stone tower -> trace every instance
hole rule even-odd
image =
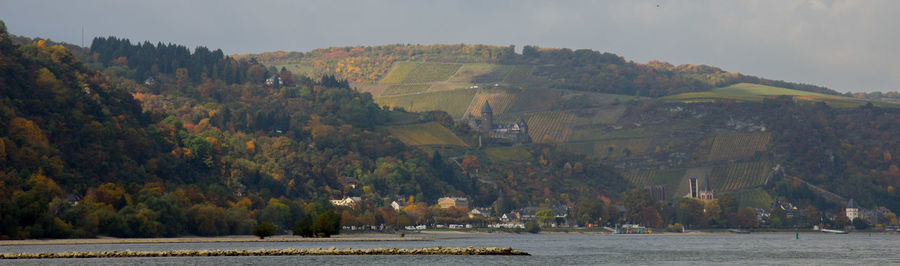
[[[486,100],[481,110],[481,126],[480,130],[484,132],[490,132],[493,126],[493,114],[492,109],[489,104],[487,100]]]

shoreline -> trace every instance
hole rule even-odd
[[[505,248],[488,247],[478,248],[469,247],[465,248],[439,247],[406,249],[398,248],[346,249],[337,249],[333,247],[329,249],[316,248],[312,249],[269,249],[247,250],[240,249],[220,250],[179,250],[157,251],[133,251],[129,250],[121,251],[52,252],[30,253],[0,253],[0,260],[31,259],[83,258],[111,258],[134,257],[199,257],[222,256],[315,256],[330,255],[334,256],[347,255],[486,255],[519,256],[531,256],[528,253],[516,250],[509,247]]]
[[[395,234],[366,234],[353,236],[324,238],[305,238],[297,236],[287,235],[281,235],[268,237],[264,239],[249,235],[208,237],[196,236],[161,238],[120,238],[108,237],[73,239],[36,239],[14,240],[0,240],[0,246],[31,245],[70,245],[93,244],[153,244],[176,243],[218,243],[241,242],[367,242],[390,241],[431,241],[433,238],[421,237],[400,237]]]
[[[0,246],[39,245],[126,244],[154,244],[177,243],[229,243],[252,242],[369,242],[392,241],[421,241],[426,242],[441,239],[448,239],[464,237],[475,235],[502,234],[521,234],[526,235],[531,233],[524,232],[518,233],[497,231],[493,232],[475,231],[431,230],[412,232],[404,232],[405,236],[401,238],[400,233],[380,233],[376,232],[364,233],[350,233],[334,236],[330,238],[307,238],[290,235],[280,235],[268,237],[263,239],[250,235],[218,236],[208,237],[196,236],[150,238],[123,238],[107,237],[72,239],[35,239],[13,240],[0,240]],[[548,235],[565,235],[569,234],[609,236],[717,236],[734,234],[732,232],[721,230],[702,230],[683,232],[655,232],[651,234],[618,234],[602,231],[582,231],[576,230],[564,231],[549,230],[538,233]],[[807,234],[811,233],[830,234],[832,233],[808,230],[762,230],[749,232],[753,234],[772,234],[797,232]],[[896,232],[884,231],[853,231],[849,234],[897,234]]]

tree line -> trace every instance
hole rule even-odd
[[[261,83],[266,77],[266,68],[252,60],[237,60],[224,54],[221,49],[211,50],[203,46],[199,46],[192,51],[183,45],[158,43],[154,45],[148,41],[132,44],[129,39],[121,39],[112,36],[94,38],[90,46],[91,58],[103,68],[119,75],[142,82],[149,78],[161,79],[168,78],[183,80],[187,79],[193,84],[199,84],[206,79],[220,80],[227,84],[240,84],[250,81]]]
[[[373,103],[370,95],[354,92],[345,81],[329,76],[316,79],[287,77],[291,86],[275,87],[240,78],[227,82],[228,77],[207,72],[217,56],[201,56],[173,65],[177,77],[179,67],[190,73],[209,73],[202,82],[179,83],[177,79],[159,78],[158,90],[109,69],[119,67],[135,71],[147,64],[112,65],[99,72],[78,61],[66,48],[39,41],[24,45],[13,44],[3,26],[0,32],[0,130],[0,208],[2,212],[0,238],[85,237],[98,235],[125,236],[221,235],[250,233],[254,225],[271,222],[283,230],[293,230],[298,222],[313,220],[314,225],[322,207],[315,199],[340,198],[347,195],[363,195],[370,198],[393,198],[397,195],[415,196],[419,201],[434,200],[443,195],[471,191],[471,183],[460,183],[455,171],[430,160],[434,155],[406,145],[374,128],[386,122],[390,112]],[[146,56],[133,46],[109,58],[138,62],[129,56]],[[155,50],[184,57],[189,54],[169,51],[169,47]],[[438,174],[437,167],[452,170]],[[336,210],[328,211],[340,217]]]

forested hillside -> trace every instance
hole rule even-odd
[[[384,121],[385,113],[366,96],[347,88],[305,79],[300,86],[275,90],[253,83],[215,88],[235,90],[235,96],[226,95],[224,101],[207,101],[193,84],[180,88],[167,83],[161,90],[172,94],[136,93],[138,101],[120,85],[141,86],[117,76],[108,77],[86,68],[61,46],[50,47],[39,41],[31,45],[15,46],[3,28],[1,41],[3,74],[0,78],[2,101],[0,151],[2,186],[3,238],[89,236],[98,234],[120,236],[158,236],[190,233],[204,235],[247,233],[258,218],[288,229],[305,215],[330,206],[313,202],[317,199],[338,198],[350,192],[347,177],[357,178],[361,188],[373,195],[409,195],[430,199],[457,191],[458,180],[439,180],[427,154],[407,147],[392,138],[372,130],[374,125]],[[160,112],[141,112],[141,102],[149,107],[161,102]],[[471,192],[471,186],[462,186],[459,193]],[[440,177],[456,178],[452,173]]]
[[[335,212],[327,200],[359,195],[365,199],[360,208],[345,209],[336,217],[350,224],[393,224],[401,226],[439,219],[457,219],[465,216],[432,207],[438,196],[469,196],[475,204],[486,206],[498,201],[497,187],[480,181],[467,173],[501,166],[479,159],[478,151],[437,151],[406,145],[381,128],[397,119],[411,117],[416,121],[437,121],[463,135],[467,129],[438,114],[418,114],[386,110],[374,103],[370,94],[353,91],[347,82],[329,75],[319,77],[293,76],[289,70],[268,68],[249,59],[234,59],[202,47],[192,51],[174,44],[135,44],[115,38],[96,38],[85,63],[78,62],[67,49],[40,41],[16,46],[3,27],[0,33],[0,74],[0,134],[0,207],[2,211],[1,238],[88,237],[102,235],[129,237],[248,234],[253,226],[267,221],[283,231],[311,226],[313,219],[332,219]],[[521,162],[522,170],[534,177],[521,180],[537,190],[542,179],[560,176],[559,188],[586,197],[614,194],[626,185],[618,175],[597,163],[562,152],[546,150],[541,163]],[[545,202],[565,202],[569,196],[552,192],[539,197],[514,197],[503,204],[509,208]],[[600,186],[590,190],[575,190],[578,180],[592,180]],[[398,213],[386,205],[394,200],[402,201],[408,208]],[[574,174],[555,170],[576,164],[585,166]],[[283,83],[267,84],[264,80],[278,73]],[[520,188],[507,185],[505,192],[514,195]],[[533,194],[530,187],[522,195]]]

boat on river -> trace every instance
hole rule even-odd
[[[616,226],[616,234],[651,234],[652,230],[649,228],[640,225],[634,224],[625,224],[620,227]]]
[[[736,229],[728,229],[729,232],[737,234],[750,234],[751,232],[746,230]]]
[[[823,228],[819,230],[822,232],[838,234],[848,234],[848,232],[846,231],[841,230],[827,229]]]

